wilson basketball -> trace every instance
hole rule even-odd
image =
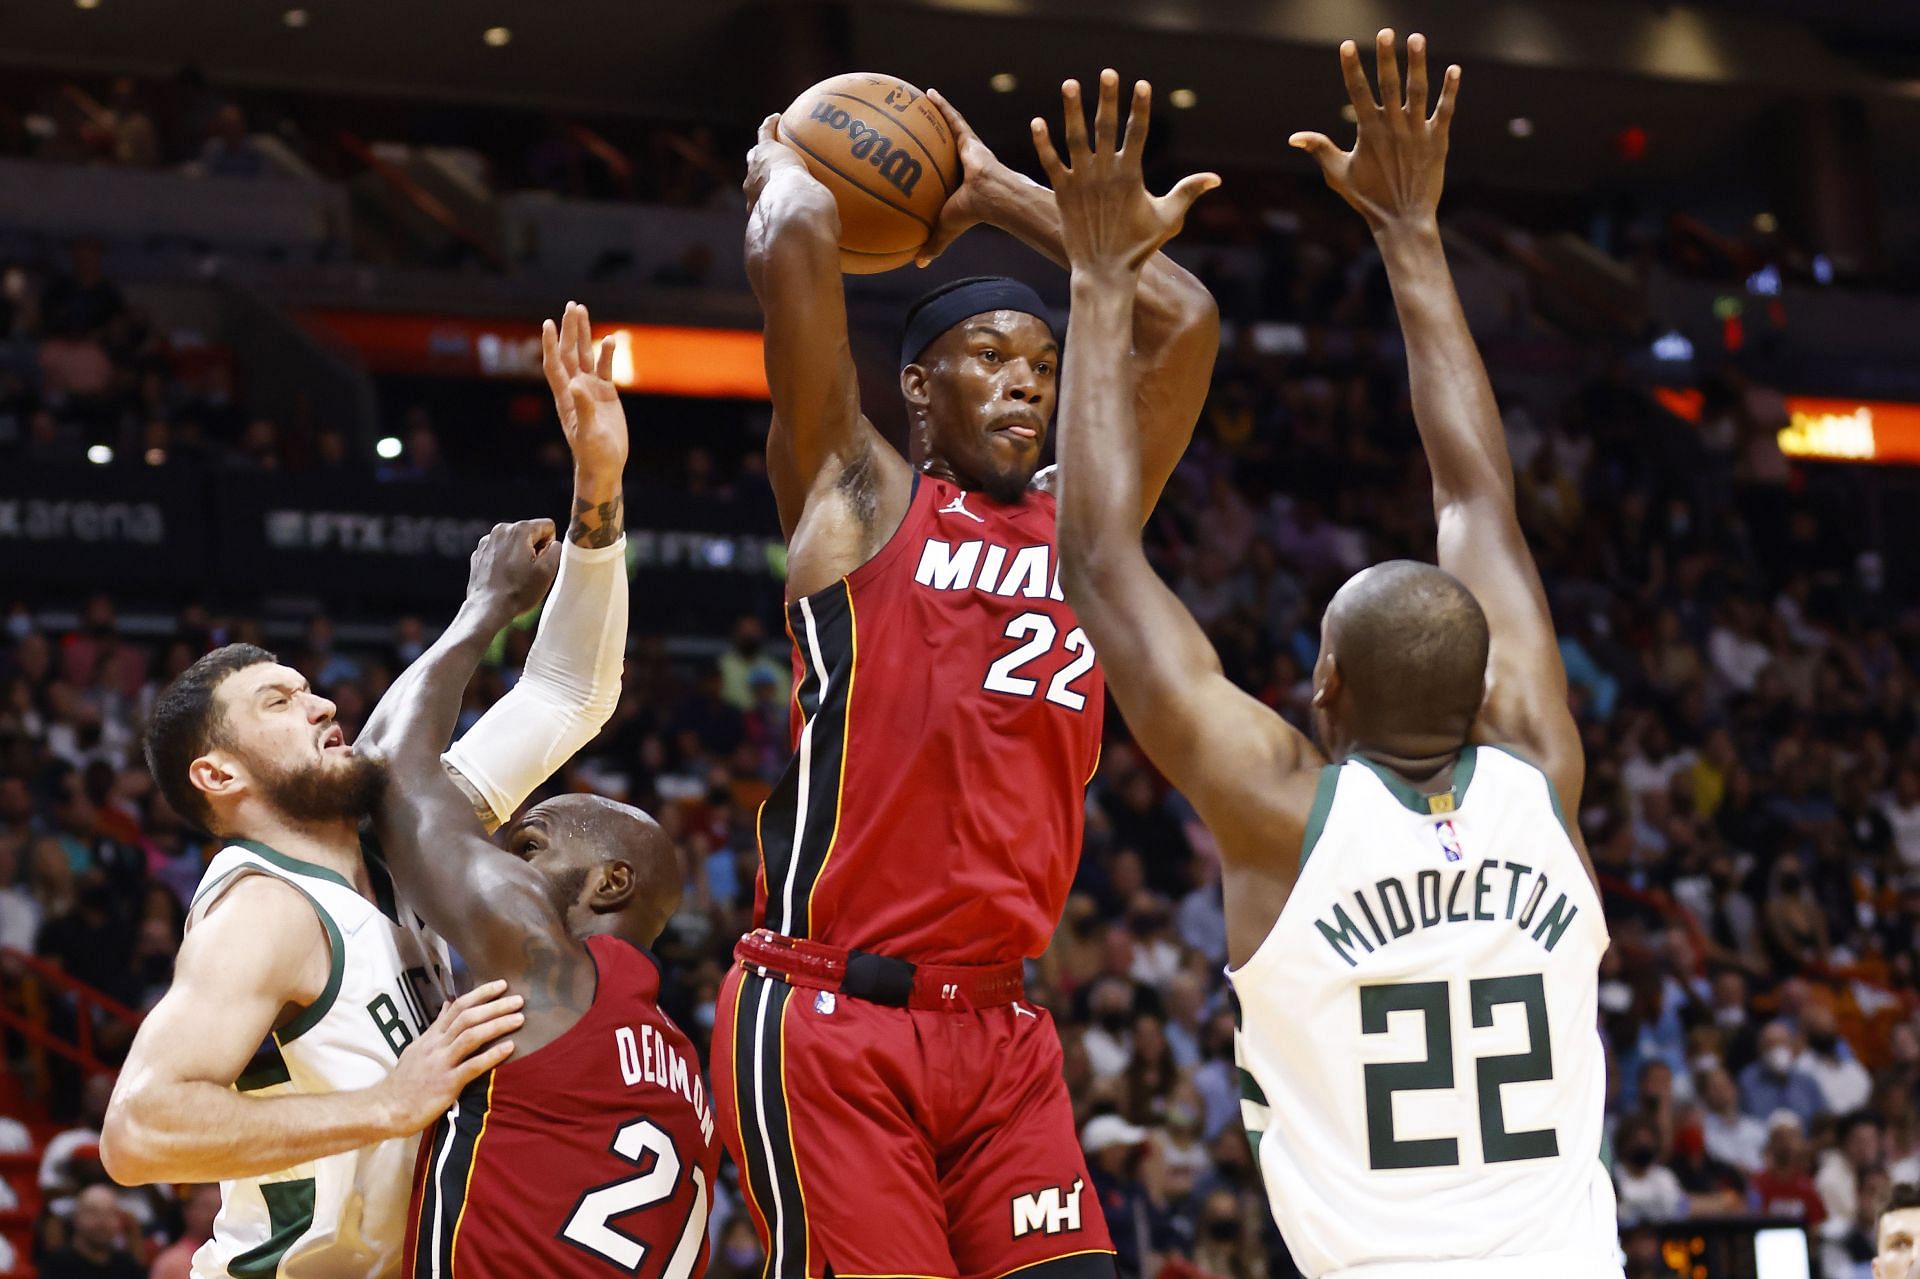
[[[888,270],[909,262],[928,239],[948,195],[959,185],[960,171],[954,136],[937,108],[918,89],[891,75],[855,72],[833,77],[807,89],[781,114],[781,137],[801,152],[814,175],[834,194],[841,220],[841,261],[844,272],[865,274]]]

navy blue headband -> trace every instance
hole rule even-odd
[[[1044,303],[1035,290],[1019,281],[1002,277],[990,277],[965,282],[933,297],[910,314],[902,340],[900,362],[902,368],[917,361],[929,346],[944,333],[970,317],[1000,310],[1020,312],[1036,317],[1053,332]]]

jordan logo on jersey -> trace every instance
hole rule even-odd
[[[965,507],[966,491],[961,491],[945,506],[937,510],[936,514],[958,514],[963,515],[977,523],[985,523],[984,518],[972,512]]]

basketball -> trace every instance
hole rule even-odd
[[[857,72],[831,77],[800,94],[781,116],[780,137],[801,152],[813,174],[834,194],[841,220],[841,269],[851,274],[876,274],[908,263],[930,236],[948,195],[959,185],[960,173],[955,138],[938,108],[915,87],[888,74]]]

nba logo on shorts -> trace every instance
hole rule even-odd
[[[1463,852],[1454,823],[1450,820],[1440,822],[1434,829],[1442,851],[1449,863],[1462,861]]]
[[[825,991],[818,991],[814,1001],[814,1009],[817,1014],[824,1015],[830,1015],[834,1013],[836,1006],[836,999],[833,992]]]

